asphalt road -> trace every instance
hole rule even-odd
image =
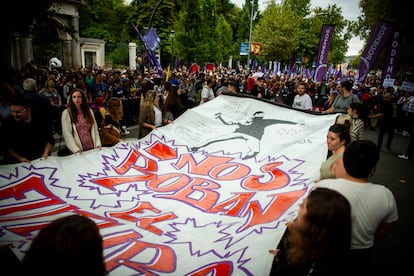
[[[414,240],[412,232],[414,229],[414,217],[411,213],[414,209],[414,160],[402,160],[396,156],[404,152],[408,144],[409,138],[396,133],[390,151],[385,148],[385,144],[387,136],[385,136],[381,153],[381,157],[375,173],[371,180],[374,183],[385,185],[392,191],[396,199],[399,213],[399,220],[395,227],[390,234],[383,239],[376,242],[375,247],[375,275],[411,275],[410,271],[413,264],[412,256],[414,255],[411,251],[414,247]],[[366,129],[366,138],[376,142],[377,140],[378,131]],[[131,126],[127,128],[131,133],[126,138],[137,138],[137,126]],[[55,136],[57,140],[52,156],[56,154],[59,144],[59,136]],[[62,145],[64,144],[62,137]]]

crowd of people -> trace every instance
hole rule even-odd
[[[55,69],[39,70],[28,67],[18,72],[15,78],[1,84],[1,109],[2,151],[5,163],[29,162],[38,158],[48,158],[55,144],[53,134],[61,134],[70,152],[74,154],[119,143],[125,135],[125,126],[137,124],[139,128],[137,139],[143,138],[156,128],[172,123],[188,109],[212,100],[224,93],[240,93],[263,99],[296,109],[326,113],[338,113],[337,119],[327,133],[328,156],[320,167],[320,178],[315,181],[315,186],[302,203],[296,219],[288,224],[287,230],[277,249],[271,249],[270,253],[275,254],[275,261],[271,275],[370,275],[374,241],[386,235],[398,219],[397,205],[391,191],[382,185],[371,183],[369,179],[373,174],[379,159],[383,138],[387,135],[386,149],[391,149],[393,137],[397,132],[410,137],[406,152],[398,156],[403,159],[411,158],[414,150],[414,97],[411,92],[401,90],[398,81],[395,87],[381,87],[380,79],[373,75],[360,85],[350,77],[338,82],[332,77],[316,83],[301,76],[250,74],[240,68],[236,70],[220,67],[211,72],[190,72],[184,67],[168,76],[160,77],[149,70],[141,74],[133,70],[83,70],[64,72]],[[379,128],[377,143],[364,139],[364,128]],[[97,265],[102,265],[100,255]],[[30,134],[30,142],[25,139]],[[100,268],[99,274],[105,271]]]

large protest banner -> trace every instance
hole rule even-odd
[[[65,157],[51,157],[29,163],[0,166],[0,245],[12,243],[15,247],[15,253],[21,258],[40,229],[56,218],[75,213],[86,215],[97,222],[104,240],[104,253],[108,275],[269,275],[273,257],[268,250],[276,247],[285,229],[285,224],[296,216],[299,204],[313,186],[313,181],[319,177],[319,167],[327,155],[326,138],[327,130],[334,120],[336,115],[318,115],[276,105],[259,99],[223,94],[213,100],[189,110],[172,124],[159,128],[140,140],[129,139],[113,147]]]

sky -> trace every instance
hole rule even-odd
[[[311,0],[311,7],[318,7],[325,8],[329,5],[337,4],[335,6],[341,7],[343,17],[348,20],[356,20],[361,13],[358,4],[360,0]],[[363,48],[364,44],[358,37],[354,37],[350,40],[348,50],[346,56],[358,55],[359,51]],[[261,10],[265,9],[268,2],[268,0],[259,0],[259,9]],[[245,0],[229,0],[233,3],[240,7],[244,6]],[[276,0],[277,3],[280,3],[280,0]]]

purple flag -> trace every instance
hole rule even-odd
[[[157,49],[160,42],[160,39],[157,34],[155,29],[152,26],[147,33],[147,34],[143,36],[143,39],[147,46],[151,51],[155,51]]]
[[[340,65],[339,69],[336,74],[336,79],[338,80],[342,79],[342,72],[341,65]]]
[[[255,71],[256,71],[256,70],[258,66],[258,65],[257,61],[256,56],[253,61],[252,70]]]
[[[329,49],[333,36],[335,28],[335,26],[331,25],[323,25],[321,35],[319,47],[318,52],[318,56],[316,64],[315,75],[314,80],[315,82],[319,82],[325,77],[327,70],[327,62]]]
[[[401,39],[402,35],[401,35],[400,31],[395,30],[392,34],[389,40],[388,45],[388,50],[386,54],[383,72],[382,79],[382,84],[384,80],[384,79],[388,78],[391,79],[395,79],[398,69],[400,60],[401,46]]]
[[[364,81],[371,68],[379,54],[384,47],[392,31],[392,24],[378,20],[372,33],[361,57],[358,73],[359,75],[358,80],[361,84]]]

